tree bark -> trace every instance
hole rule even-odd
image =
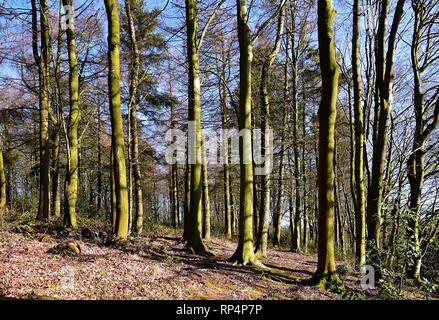
[[[354,90],[354,118],[355,150],[354,158],[355,194],[355,203],[356,247],[356,262],[360,267],[364,265],[366,261],[366,208],[364,170],[364,141],[365,143],[364,132],[362,98],[361,85],[362,87],[360,65],[360,50],[359,45],[360,41],[359,37],[360,27],[360,0],[354,0],[353,9],[353,27],[352,50],[352,63]]]
[[[190,206],[189,215],[190,215],[188,231],[186,235],[187,247],[189,251],[200,254],[205,254],[209,252],[202,240],[202,227],[203,223],[202,214],[202,173],[201,150],[201,121],[200,116],[201,112],[200,95],[200,75],[199,58],[197,42],[198,25],[196,0],[186,0],[186,15],[187,37],[187,54],[189,67],[188,88],[188,95],[189,121],[193,123],[195,131],[193,136],[195,141],[188,142],[188,153],[193,152],[195,156],[193,160],[195,163],[190,163]]]
[[[41,53],[39,57],[38,52],[38,34],[36,1],[32,0],[32,31],[33,51],[35,62],[38,66],[39,72],[39,81],[40,129],[40,175],[39,204],[38,213],[36,219],[43,221],[48,221],[50,214],[50,151],[49,128],[50,92],[50,72],[49,67],[51,47],[49,26],[48,9],[46,0],[40,0],[40,14],[41,36]]]
[[[116,0],[105,0],[105,4],[108,23],[108,50],[109,72],[108,78],[109,88],[110,113],[112,132],[113,169],[114,183],[115,209],[116,218],[114,230],[114,236],[116,240],[126,240],[128,235],[128,221],[129,223],[127,172],[126,173],[125,152],[124,137],[122,116],[120,102],[120,36],[118,6]]]
[[[334,35],[333,34],[333,26],[336,13],[331,0],[318,0],[318,34],[320,65],[322,79],[321,100],[318,117],[319,119],[319,166],[318,170],[319,176],[318,180],[319,186],[318,249],[318,263],[315,278],[319,286],[326,288],[332,285],[340,286],[341,282],[337,274],[336,269],[334,250],[334,164],[335,138],[335,127],[339,72],[339,68],[336,59]]]
[[[130,90],[129,117],[131,141],[129,140],[131,156],[130,154],[134,185],[135,211],[133,225],[135,234],[140,235],[143,230],[143,218],[144,214],[143,205],[143,196],[141,183],[142,179],[139,160],[139,134],[137,114],[137,107],[138,103],[137,95],[137,91],[139,83],[140,61],[140,55],[138,47],[134,23],[131,6],[133,0],[125,0],[125,8],[127,16],[131,47]]]
[[[69,63],[69,86],[70,108],[68,127],[68,162],[66,180],[66,188],[65,195],[67,199],[67,208],[65,208],[64,221],[64,226],[76,229],[77,227],[76,214],[76,208],[78,193],[78,163],[79,165],[78,154],[79,145],[78,136],[78,129],[80,118],[79,91],[79,78],[77,54],[75,35],[75,30],[69,27],[66,31],[67,35],[67,39]],[[64,6],[68,5],[73,6],[72,0],[63,0],[63,4]],[[69,25],[73,25],[71,21]]]
[[[239,105],[239,130],[245,130],[245,138],[241,140],[239,145],[240,157],[240,212],[238,246],[231,260],[244,265],[258,263],[254,253],[253,232],[253,164],[252,160],[251,129],[251,122],[252,106],[251,102],[252,64],[253,55],[251,33],[248,24],[248,14],[246,0],[237,0],[237,19],[240,59],[240,79],[239,90],[240,94]]]

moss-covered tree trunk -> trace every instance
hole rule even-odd
[[[118,6],[116,0],[105,0],[105,4],[108,23],[108,50],[109,72],[108,78],[110,107],[110,113],[112,132],[112,146],[114,185],[115,205],[115,212],[116,216],[114,230],[114,238],[117,240],[126,240],[128,235],[128,191],[125,155],[124,137],[122,116],[120,102],[120,36]]]
[[[134,185],[135,211],[133,226],[135,234],[141,234],[143,229],[143,218],[144,214],[143,205],[143,199],[142,186],[141,184],[142,178],[139,161],[139,133],[137,115],[137,107],[138,103],[137,94],[137,90],[139,83],[140,59],[140,55],[138,47],[133,17],[132,18],[131,0],[125,0],[125,9],[127,16],[130,39],[131,47],[131,53],[130,57],[131,61],[130,68],[130,89],[129,118],[130,127],[129,127],[131,138],[130,154],[133,175]]]
[[[251,132],[251,116],[252,112],[251,95],[251,85],[252,81],[251,72],[253,55],[251,33],[248,24],[248,16],[246,0],[237,0],[237,19],[240,59],[240,81],[239,90],[240,94],[239,105],[239,129],[244,131],[245,138],[241,140],[239,145],[240,157],[240,206],[238,246],[231,260],[243,265],[258,263],[254,253],[253,232],[253,168],[252,155]]]
[[[77,227],[76,214],[76,209],[78,193],[78,166],[79,162],[78,155],[79,150],[78,129],[80,118],[79,93],[79,78],[77,52],[76,46],[75,33],[74,29],[70,27],[73,25],[73,21],[70,21],[68,30],[66,30],[69,62],[69,99],[70,109],[68,127],[68,164],[67,168],[65,196],[67,200],[67,208],[65,208],[64,219],[64,225],[74,229]],[[63,6],[73,6],[72,0],[63,0]]]
[[[50,94],[50,69],[49,65],[50,61],[51,43],[50,38],[48,8],[46,0],[41,0],[39,9],[40,13],[41,51],[40,56],[38,52],[38,32],[37,11],[36,0],[31,0],[32,10],[32,31],[33,53],[35,62],[38,66],[39,74],[39,94],[40,116],[39,122],[40,124],[40,133],[39,137],[40,143],[40,176],[39,199],[39,204],[37,220],[48,221],[50,214],[50,151],[49,128]]]
[[[334,246],[334,165],[336,112],[339,74],[339,69],[336,58],[333,28],[336,12],[332,5],[332,0],[318,0],[318,35],[320,66],[322,79],[321,100],[318,114],[319,122],[319,156],[318,179],[319,206],[318,223],[318,263],[315,278],[319,286],[324,288],[328,288],[332,285],[337,285],[340,281],[337,275],[336,270]]]
[[[364,166],[363,162],[364,156],[364,133],[363,114],[361,86],[362,86],[360,66],[360,42],[359,38],[360,26],[360,0],[354,0],[353,9],[353,27],[352,50],[352,62],[354,93],[354,123],[355,145],[354,163],[355,189],[355,194],[356,248],[356,262],[360,267],[364,265],[366,261],[366,210]]]
[[[202,170],[201,147],[201,112],[200,93],[201,89],[200,80],[200,75],[199,58],[197,41],[198,25],[196,0],[186,0],[186,16],[187,38],[188,76],[188,98],[189,120],[194,126],[193,136],[196,141],[188,141],[189,154],[194,153],[194,159],[192,159],[195,163],[190,163],[190,205],[189,216],[190,214],[189,225],[185,236],[187,243],[187,247],[191,252],[202,254],[209,253],[202,240],[202,227],[203,223],[202,210]]]
[[[209,195],[208,172],[208,168],[206,152],[206,148],[203,139],[202,142],[202,163],[203,161],[202,168],[202,186],[203,190],[202,194],[203,214],[203,229],[202,236],[205,241],[210,241],[211,235],[211,219],[210,200]]]

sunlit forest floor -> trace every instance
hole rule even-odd
[[[264,270],[233,265],[227,259],[233,254],[236,244],[223,238],[214,238],[207,243],[216,257],[201,257],[187,253],[180,239],[181,231],[157,225],[151,235],[131,240],[124,244],[115,244],[102,239],[105,235],[92,227],[84,228],[76,234],[66,234],[55,225],[49,227],[32,223],[17,222],[11,217],[2,222],[0,232],[0,298],[7,299],[217,299],[365,299],[378,297],[373,290],[368,292],[360,290],[359,275],[351,272],[340,272],[347,290],[342,293],[333,293],[320,290],[305,283],[312,275],[316,268],[316,255],[301,254],[270,248],[267,259],[261,260],[268,269]],[[426,298],[415,292],[409,292],[410,298]]]

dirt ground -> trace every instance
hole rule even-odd
[[[89,240],[75,240],[82,253],[77,256],[62,255],[50,253],[50,249],[67,240],[42,233],[24,234],[10,230],[0,232],[0,297],[8,299],[33,299],[37,298],[58,299],[340,299],[345,297],[337,294],[319,290],[312,286],[305,285],[303,281],[311,277],[316,268],[316,257],[312,255],[299,254],[286,251],[269,249],[267,258],[260,261],[270,269],[264,270],[234,265],[227,260],[233,253],[236,247],[236,243],[221,238],[215,238],[206,244],[216,256],[212,257],[201,257],[187,253],[179,239],[179,233],[175,232],[163,237],[143,238],[129,242],[123,246],[105,245]],[[359,280],[351,275],[342,278],[346,286],[356,290],[359,286]]]

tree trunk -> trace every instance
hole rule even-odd
[[[270,131],[270,100],[267,86],[270,69],[275,60],[280,48],[284,26],[284,4],[279,13],[277,25],[277,33],[275,43],[269,54],[265,58],[262,68],[260,88],[260,98],[262,113],[261,126],[262,138],[262,156],[266,160],[269,152],[273,152],[269,148],[269,142],[266,134],[269,129]],[[270,206],[270,192],[271,176],[267,170],[263,175],[260,176],[261,182],[261,214],[259,223],[258,238],[256,242],[256,257],[267,257],[267,249],[269,222]],[[279,222],[281,220],[282,212],[278,212],[276,216]],[[279,237],[278,241],[277,246],[281,242]],[[277,231],[280,235],[280,226]]]
[[[190,222],[186,237],[188,250],[200,254],[205,254],[209,252],[202,240],[202,179],[201,144],[201,121],[200,116],[201,112],[200,97],[200,78],[199,57],[197,43],[198,24],[196,0],[186,0],[186,15],[187,37],[187,54],[189,67],[188,88],[188,96],[189,120],[194,125],[193,132],[189,132],[194,141],[188,141],[188,154],[193,154],[193,163],[190,163],[191,167],[190,190]]]
[[[6,189],[6,179],[4,166],[3,149],[3,141],[0,140],[0,216],[2,215],[6,207],[7,194]]]
[[[203,191],[202,195],[203,209],[203,231],[202,236],[206,241],[210,241],[211,217],[210,202],[209,195],[208,172],[208,168],[206,152],[206,147],[203,139],[202,142],[203,163],[202,168],[202,185]]]
[[[437,99],[432,120],[428,124],[424,119],[425,110],[424,101],[423,81],[422,76],[427,62],[424,58],[420,58],[419,51],[421,46],[426,44],[421,42],[422,38],[427,39],[427,49],[430,45],[430,31],[424,32],[424,28],[431,28],[431,23],[426,22],[425,11],[428,11],[427,3],[420,1],[412,1],[412,8],[415,14],[414,28],[412,37],[411,54],[412,69],[414,77],[414,111],[416,124],[415,125],[415,132],[413,140],[412,152],[407,162],[408,177],[410,188],[408,230],[408,234],[412,250],[409,261],[408,272],[408,276],[418,281],[421,281],[421,271],[422,259],[424,248],[429,242],[422,238],[420,222],[421,212],[421,198],[424,181],[425,169],[424,157],[425,153],[425,143],[430,135],[436,127],[439,120],[439,97]]]
[[[241,139],[239,146],[240,156],[240,210],[239,229],[238,246],[234,254],[231,259],[236,262],[244,265],[258,263],[254,253],[253,234],[253,166],[252,157],[251,130],[251,124],[252,104],[251,106],[252,62],[253,57],[251,33],[247,23],[248,21],[246,0],[237,0],[237,21],[239,45],[240,57],[240,79],[239,90],[240,94],[239,105],[239,129],[244,131],[244,139]]]
[[[78,129],[80,118],[79,93],[79,79],[77,53],[75,35],[74,29],[68,28],[66,32],[67,34],[67,39],[69,62],[69,86],[70,110],[68,128],[68,162],[66,180],[66,189],[65,194],[67,201],[67,208],[65,208],[64,221],[64,226],[76,229],[77,225],[76,218],[76,208],[78,193],[78,152],[79,147],[78,136]],[[63,5],[73,5],[72,0],[63,0]]]
[[[359,45],[360,19],[360,0],[354,0],[353,11],[353,27],[352,50],[352,61],[354,92],[354,110],[355,142],[354,168],[355,172],[355,197],[356,245],[356,262],[360,267],[364,265],[366,261],[366,212],[364,170],[364,144],[365,140],[364,135],[364,131],[361,87],[362,87],[360,65],[360,50]]]
[[[387,142],[389,116],[391,111],[393,76],[393,55],[395,48],[395,44],[397,31],[403,12],[404,0],[398,0],[388,42],[388,49],[385,57],[384,49],[386,36],[386,24],[388,12],[389,0],[383,0],[381,3],[381,10],[378,29],[376,45],[376,79],[375,106],[375,111],[373,143],[372,177],[367,199],[367,215],[368,243],[370,247],[370,255],[371,263],[375,268],[377,278],[380,278],[380,249],[381,245],[380,236],[380,223],[382,206],[383,190],[383,176]]]
[[[318,0],[318,33],[320,65],[322,79],[321,100],[318,117],[319,119],[319,166],[318,171],[319,191],[318,244],[318,263],[315,278],[319,286],[326,288],[332,285],[339,286],[341,282],[337,275],[336,270],[334,249],[334,161],[336,112],[339,74],[339,68],[336,60],[335,45],[333,30],[334,20],[336,13],[331,0]]]
[[[298,65],[297,50],[295,46],[295,20],[294,22],[295,12],[292,15],[291,33],[292,37],[292,89],[292,108],[293,116],[292,114],[293,138],[294,168],[295,168],[294,173],[295,187],[294,191],[295,197],[295,213],[293,225],[292,246],[292,251],[296,252],[300,251],[301,241],[301,214],[302,210],[301,197],[301,174],[302,176],[301,169],[302,169],[299,151],[298,123],[299,119],[298,102],[297,103],[298,91]]]
[[[50,39],[49,24],[48,9],[46,0],[40,0],[40,13],[41,35],[41,55],[38,57],[38,34],[36,1],[32,0],[32,24],[33,50],[35,62],[38,66],[39,70],[39,94],[40,116],[40,177],[39,204],[37,220],[48,221],[50,213],[50,152],[49,129],[50,93],[50,72],[49,67],[51,47]]]
[[[112,132],[112,141],[113,169],[114,183],[115,209],[116,219],[114,229],[115,233],[114,236],[116,240],[126,240],[128,235],[128,210],[128,190],[125,157],[125,151],[123,125],[120,101],[120,34],[117,0],[105,0],[105,4],[108,23],[108,49],[109,73],[108,77],[109,87],[110,113]]]
[[[137,43],[136,34],[133,17],[132,18],[131,0],[125,0],[125,8],[127,16],[130,37],[131,49],[130,92],[129,117],[131,139],[130,143],[131,161],[134,184],[135,212],[135,218],[133,222],[134,230],[135,234],[140,235],[143,229],[143,218],[144,214],[143,205],[143,196],[141,183],[142,178],[139,161],[139,133],[137,117],[137,90],[139,83],[140,59],[140,55]]]

